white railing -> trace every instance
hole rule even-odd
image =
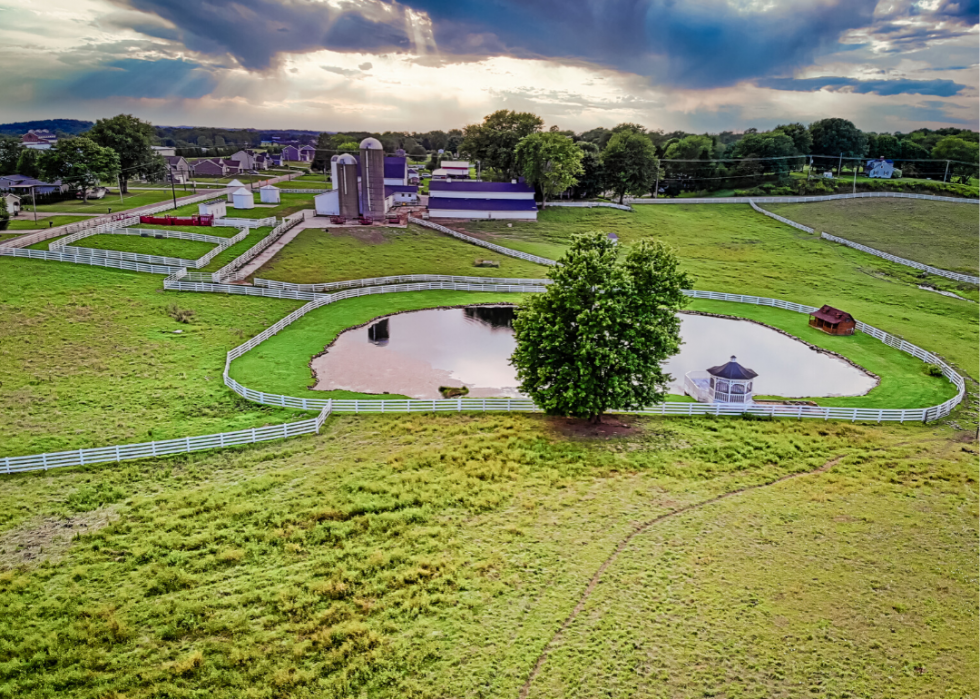
[[[258,243],[238,257],[214,273],[213,278],[216,282],[238,281],[239,277],[238,271],[251,260],[279,239],[290,230],[304,220],[304,215],[297,218],[286,219]]]
[[[253,428],[238,431],[141,443],[73,450],[24,456],[0,457],[0,475],[62,467],[77,466],[163,456],[250,444],[289,438],[309,434],[318,433],[331,411],[329,405],[321,407],[319,414],[314,418],[272,426]]]
[[[111,268],[121,269],[129,271],[168,275],[175,273],[181,268],[169,266],[136,262],[105,257],[81,256],[42,250],[35,250],[27,248],[0,248],[0,256],[10,256],[51,261],[66,262]]]
[[[306,189],[282,189],[278,190],[282,193],[301,194],[318,194],[325,193],[332,190],[327,189],[311,188]]]
[[[435,230],[475,245],[489,249],[504,255],[544,265],[551,266],[558,264],[554,261],[546,258],[521,252],[501,246],[467,235],[433,222],[413,217],[408,217],[409,222]]]
[[[222,236],[165,229],[141,228],[122,228],[111,231],[111,235],[124,235],[170,239],[178,239],[222,245],[229,237]],[[49,249],[53,250],[57,247],[67,243],[67,239],[60,239],[49,244]],[[202,230],[210,230],[207,228],[202,226]]]
[[[780,222],[795,228],[811,234],[816,231],[812,228],[773,213],[759,207],[754,201],[750,200],[749,203],[754,210]]]
[[[214,220],[214,226],[220,227],[224,226],[242,228],[258,228],[262,227],[275,226],[277,220],[275,216],[260,219],[238,218],[223,218]]]
[[[291,290],[301,292],[326,293],[339,289],[372,286],[379,286],[408,283],[439,282],[496,284],[513,285],[529,284],[536,285],[545,285],[553,283],[550,279],[501,278],[487,277],[440,275],[417,274],[419,275],[403,275],[375,278],[370,278],[323,283],[305,284],[297,284],[259,278],[253,279],[255,286],[273,289]]]
[[[804,203],[848,199],[871,198],[892,198],[917,199],[958,203],[979,204],[980,199],[950,197],[894,192],[867,192],[863,193],[825,195],[817,196],[734,197],[668,198],[653,198],[631,199],[631,205],[644,204],[746,204],[754,201],[760,203]]]
[[[823,232],[821,238],[850,247],[857,250],[876,256],[889,261],[953,280],[973,284],[980,284],[980,277],[963,274],[937,268],[893,255],[858,243]]]
[[[710,390],[710,381],[711,375],[705,371],[693,371],[685,373],[683,381],[684,392],[699,402],[706,403],[713,402]]]
[[[105,258],[116,259],[177,268],[184,267],[199,269],[205,266],[215,257],[225,250],[244,239],[249,234],[247,229],[230,238],[190,234],[210,239],[208,242],[218,242],[217,246],[201,257],[194,260],[112,250],[81,247],[77,247],[61,244],[57,247],[58,251],[78,257]],[[117,234],[130,235],[139,234],[139,229],[126,229],[122,231],[111,231],[107,234],[113,235]],[[159,235],[154,237],[179,237],[177,231],[161,231],[161,233],[172,235]],[[85,238],[96,234],[86,231]]]
[[[612,208],[627,211],[633,211],[632,206],[618,204],[609,202],[583,201],[557,201],[553,202],[546,202],[545,207],[552,207],[588,208]]]
[[[44,230],[31,235],[5,241],[0,243],[0,247],[26,247],[48,239],[83,230],[96,229],[100,232],[105,232],[138,224],[140,215],[149,215],[175,209],[172,200],[162,204],[144,209],[132,214],[123,213],[98,217],[68,225]],[[215,192],[208,192],[204,194],[188,197],[178,200],[178,207],[215,199]]]

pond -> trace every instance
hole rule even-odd
[[[439,386],[468,386],[470,397],[519,397],[515,370],[508,361],[516,346],[512,328],[513,306],[473,306],[463,308],[433,309],[393,315],[342,333],[324,354],[311,361],[318,390],[343,390],[379,394],[388,393],[426,399],[440,398]],[[807,345],[765,326],[740,320],[681,314],[681,334],[684,342],[680,354],[666,361],[665,368],[673,377],[670,393],[683,394],[683,377],[687,371],[701,371],[726,362],[734,354],[742,365],[753,369],[760,375],[755,381],[755,394],[791,398],[863,395],[876,385],[875,378],[839,359],[810,349]],[[806,326],[807,317],[800,315],[801,328]]]

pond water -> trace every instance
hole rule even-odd
[[[327,352],[311,362],[318,390],[342,389],[366,393],[389,393],[427,399],[440,398],[439,386],[468,386],[470,397],[519,397],[515,370],[508,361],[515,348],[512,325],[514,311],[512,306],[476,306],[461,308],[424,310],[390,316],[341,334]],[[759,373],[754,382],[755,394],[790,398],[862,395],[875,386],[875,379],[845,362],[810,349],[806,344],[756,323],[720,318],[682,314],[681,334],[684,342],[680,354],[666,361],[665,368],[674,377],[669,391],[682,395],[683,375],[689,371],[701,371],[726,362],[734,354],[742,365]],[[800,315],[801,328],[806,326],[807,317]]]

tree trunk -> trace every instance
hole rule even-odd
[[[123,194],[128,194],[128,178],[120,178],[120,192]]]
[[[622,205],[623,203],[624,198],[625,194],[625,191],[620,193],[619,204]]]
[[[596,425],[601,424],[602,414],[596,414],[589,417],[590,424]]]

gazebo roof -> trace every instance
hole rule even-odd
[[[732,356],[729,362],[725,364],[709,368],[707,371],[712,375],[719,378],[741,380],[749,380],[758,376],[756,372],[748,368],[742,366],[736,362],[736,357]]]

